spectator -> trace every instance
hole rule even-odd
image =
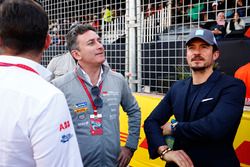
[[[242,37],[244,36],[245,24],[244,20],[240,18],[238,13],[236,12],[235,11],[234,16],[230,21],[227,26],[226,30],[227,34],[227,36]]]
[[[215,22],[214,20],[209,20],[208,18],[208,14],[205,12],[202,13],[203,20],[200,24],[200,27],[204,29],[208,29],[208,31]]]
[[[5,167],[9,166],[28,167],[82,167],[80,153],[68,107],[63,93],[45,80],[49,78],[50,74],[44,67],[37,63],[41,61],[43,50],[48,48],[50,43],[50,37],[48,34],[48,18],[46,13],[40,5],[36,1],[30,0],[6,0],[1,2],[0,9],[0,71],[0,95],[1,99],[0,106],[0,166]]]
[[[235,73],[235,77],[242,80],[245,84],[246,88],[246,90],[245,105],[250,106],[250,63],[248,63],[244,65],[239,68]]]
[[[96,15],[94,15],[93,18],[93,20],[91,24],[93,28],[94,27],[97,31],[100,31],[100,27],[99,20],[98,20]]]
[[[221,11],[225,11],[225,0],[220,0],[216,1],[218,2],[218,10]]]
[[[231,1],[232,0],[222,0],[218,2],[220,3],[219,4],[223,3],[224,8],[220,8],[219,6],[220,11],[225,11],[225,15],[226,13],[225,17],[228,18],[232,18],[234,14],[235,8],[235,0]]]
[[[242,1],[244,0],[236,0],[237,3],[236,4],[237,13],[238,13],[240,17],[245,17],[246,15],[246,6],[244,2]]]
[[[198,19],[200,13],[204,8],[204,4],[202,3],[198,3],[194,4],[190,4],[189,9],[187,11],[189,18],[190,16],[191,21],[198,21],[199,17]]]
[[[113,71],[107,66],[103,64],[105,60],[104,49],[103,45],[100,42],[100,38],[97,34],[94,28],[89,25],[79,25],[69,31],[66,38],[68,48],[72,55],[78,62],[76,69],[52,81],[56,86],[64,92],[70,109],[79,143],[83,164],[87,166],[104,166],[111,167],[115,166],[126,167],[129,163],[137,147],[139,138],[141,113],[136,101],[131,92],[126,81],[122,75]],[[119,113],[119,104],[128,115],[128,121],[129,133],[125,147],[120,147]]]
[[[149,154],[151,158],[155,158],[160,157],[167,162],[166,166],[174,167],[176,163],[178,166],[212,167],[239,167],[240,163],[233,147],[233,143],[241,118],[243,111],[245,91],[245,86],[243,82],[230,76],[227,76],[217,70],[213,70],[214,65],[219,56],[218,46],[214,37],[211,31],[203,29],[198,29],[191,32],[186,42],[186,56],[188,64],[191,69],[192,75],[190,78],[176,82],[167,93],[163,99],[144,122],[144,130],[147,138]],[[163,135],[172,135],[175,139],[172,151],[166,143]],[[167,122],[171,116],[174,116],[177,122],[171,124]]]
[[[51,36],[52,41],[51,39],[51,45],[60,45],[61,41],[60,36],[58,32],[56,32],[56,33],[51,35],[52,37]]]
[[[220,40],[220,39],[224,38],[224,37],[226,33],[227,21],[226,23],[224,12],[219,12],[215,23],[214,24],[210,29],[211,29],[216,39],[216,40]]]
[[[216,1],[212,3],[212,8],[209,12],[208,17],[208,19],[212,20],[216,20],[217,12],[218,8],[218,4]]]
[[[186,1],[182,0],[178,0],[177,3],[175,0],[174,4],[174,8],[173,6],[172,10],[174,17],[172,18],[173,20],[171,21],[175,24],[181,24],[187,20],[188,20],[187,17],[187,12],[186,12],[188,8],[187,6],[189,5],[185,4]],[[178,4],[175,4],[176,3]]]
[[[103,17],[105,22],[108,23],[110,23],[112,20],[112,11],[109,7],[109,5],[106,5],[106,6],[103,12],[104,12],[104,13]]]
[[[154,4],[149,3],[147,6],[145,13],[145,17],[148,17],[154,15],[156,11]]]
[[[70,26],[70,21],[67,19],[63,19],[63,22],[61,28],[61,35],[65,36],[69,30]]]
[[[164,9],[164,7],[163,2],[159,2],[157,6],[157,11],[160,11]]]

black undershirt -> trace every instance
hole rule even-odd
[[[190,117],[190,114],[193,108],[193,104],[199,93],[204,83],[196,85],[191,84],[188,91],[188,97],[187,95],[186,105],[185,120],[188,121]]]

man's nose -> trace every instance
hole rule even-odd
[[[97,42],[98,48],[99,49],[103,49],[104,51],[104,47],[102,43],[101,42]]]
[[[198,48],[193,50],[193,54],[198,55],[200,55],[200,49]]]

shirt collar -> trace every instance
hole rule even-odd
[[[12,56],[0,55],[0,62],[10,63],[15,64],[22,64],[28,66],[36,71],[41,77],[47,81],[49,81],[51,79],[52,75],[52,73],[43,66],[40,64],[39,64],[36,62],[29,59],[17,56]]]
[[[91,81],[89,75],[81,68],[80,68],[83,73],[83,75],[85,75],[87,82],[88,82],[92,85],[90,86],[94,86]],[[101,82],[102,77],[101,79],[101,77],[103,73],[103,68],[101,67],[100,66],[101,70],[99,76],[99,78],[96,86],[99,86]]]

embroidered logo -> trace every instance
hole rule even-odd
[[[68,142],[73,135],[70,133],[69,133],[65,135],[62,135],[61,140],[62,143],[64,143]]]
[[[60,124],[59,129],[61,131],[70,127],[70,121],[65,121],[65,122]]]
[[[73,106],[73,109],[75,113],[79,113],[86,112],[88,110],[87,106],[87,102],[81,102],[83,103],[78,103]]]

